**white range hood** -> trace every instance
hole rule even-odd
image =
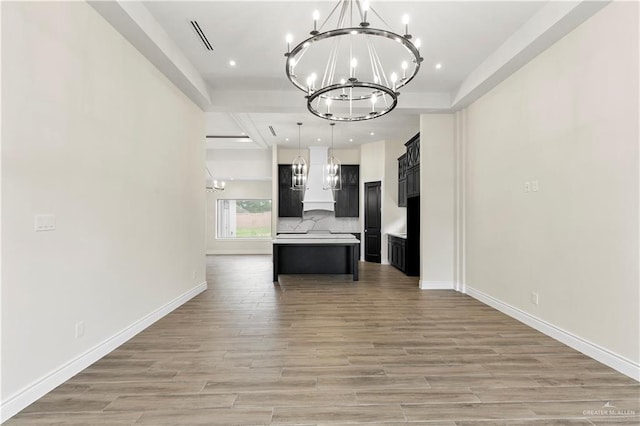
[[[303,211],[318,210],[335,211],[335,203],[332,190],[323,190],[323,170],[327,163],[328,153],[328,147],[324,146],[311,146],[309,149],[309,162],[307,180],[307,184],[303,200]]]

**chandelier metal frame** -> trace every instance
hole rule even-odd
[[[381,117],[395,108],[398,102],[399,89],[409,83],[417,74],[423,59],[420,55],[418,39],[414,45],[408,30],[408,23],[405,22],[405,35],[400,35],[392,31],[370,27],[366,14],[369,9],[384,22],[373,8],[370,8],[367,1],[353,0],[340,0],[321,26],[321,30],[339,8],[338,28],[322,32],[317,27],[317,14],[314,15],[314,28],[310,36],[290,50],[291,36],[287,36],[287,46],[285,71],[288,78],[294,86],[306,93],[307,107],[311,113],[321,118],[334,121],[360,121]],[[341,38],[347,36],[365,36],[369,55],[369,61],[375,81],[360,80],[355,75],[355,71],[347,78],[335,83],[335,73],[338,48]],[[320,41],[335,38],[335,43],[329,56],[320,87],[316,89],[315,80],[302,82],[295,73],[295,69],[307,51]],[[379,37],[395,41],[411,55],[414,66],[407,74],[407,67],[403,64],[403,77],[394,81],[395,73],[391,77],[391,84],[386,76],[374,43]],[[371,111],[354,115],[352,109],[353,101],[372,100]],[[329,111],[332,102],[349,102],[349,115],[343,115]],[[347,11],[353,14],[353,4],[356,5],[361,21],[358,26],[346,26]],[[375,106],[378,97],[382,98],[384,104],[376,111]],[[326,111],[320,111],[321,101],[325,101]]]

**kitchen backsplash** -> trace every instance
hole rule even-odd
[[[278,233],[295,232],[320,231],[340,232],[351,233],[360,232],[359,218],[336,218],[334,212],[318,210],[313,210],[304,213],[302,218],[278,218]]]

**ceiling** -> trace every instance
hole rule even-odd
[[[274,1],[234,1],[131,1],[91,2],[92,6],[99,12],[188,96],[207,113],[207,135],[218,137],[207,139],[207,148],[264,149],[277,145],[292,148],[298,145],[298,122],[302,122],[302,145],[328,144],[330,140],[329,122],[309,114],[303,93],[289,82],[285,74],[285,34],[294,35],[294,45],[308,37],[312,24],[312,12],[317,9],[322,17],[327,15],[337,2],[322,0]],[[397,108],[386,116],[358,123],[338,123],[335,127],[335,144],[338,149],[381,140],[407,140],[419,130],[419,114],[427,112],[451,112],[468,105],[602,7],[607,2],[457,1],[420,1],[370,0],[371,5],[397,33],[402,33],[401,17],[410,14],[410,33],[422,40],[423,65],[415,79],[402,89]],[[190,22],[195,20],[214,49],[207,50]]]

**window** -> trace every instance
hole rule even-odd
[[[240,239],[244,238],[251,239],[271,239],[271,215],[272,201],[267,199],[219,199],[217,202],[217,237],[220,238]]]

